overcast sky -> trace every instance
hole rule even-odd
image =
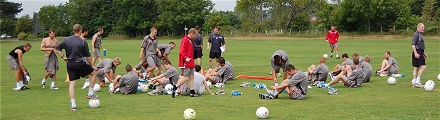
[[[23,3],[22,4],[23,11],[18,14],[17,17],[20,17],[26,14],[28,14],[32,17],[33,12],[38,12],[41,7],[45,5],[51,5],[51,4],[55,5],[59,5],[61,3],[65,4],[64,3],[68,2],[68,0],[7,0],[7,1],[19,3]],[[236,4],[236,1],[234,0],[212,0],[214,4],[215,4],[214,9],[218,11],[222,10],[223,11],[230,10],[228,11],[233,11]]]

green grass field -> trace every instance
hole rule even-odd
[[[6,55],[15,47],[25,42],[1,42],[1,115],[1,119],[134,119],[183,119],[182,114],[186,108],[193,108],[197,113],[197,119],[201,120],[208,119],[257,119],[255,112],[258,107],[263,106],[267,107],[270,112],[269,119],[438,119],[440,115],[440,90],[438,85],[431,93],[419,88],[412,88],[410,82],[412,78],[411,51],[411,38],[402,39],[368,38],[358,38],[354,39],[343,39],[339,42],[340,54],[347,53],[350,57],[354,52],[362,56],[368,55],[372,57],[371,62],[374,70],[378,69],[384,57],[384,51],[389,50],[394,58],[399,62],[399,72],[406,74],[405,78],[399,78],[396,85],[388,85],[386,77],[372,76],[371,81],[358,88],[348,88],[339,83],[333,86],[339,90],[339,95],[327,95],[327,89],[312,87],[304,100],[295,100],[287,98],[287,94],[281,94],[278,99],[270,100],[263,100],[258,97],[258,93],[265,93],[264,89],[248,88],[240,88],[239,85],[244,82],[257,83],[264,83],[268,85],[273,85],[272,81],[267,81],[244,79],[236,79],[227,83],[225,88],[227,95],[211,96],[207,94],[197,98],[191,98],[187,96],[178,96],[174,99],[169,95],[150,96],[146,93],[138,93],[133,95],[109,94],[107,86],[96,93],[100,96],[101,106],[95,109],[88,107],[88,101],[85,97],[87,90],[81,90],[84,79],[79,80],[76,87],[78,111],[74,112],[70,111],[70,102],[68,92],[68,83],[64,82],[66,74],[66,64],[60,60],[60,68],[56,85],[61,89],[57,90],[43,89],[39,86],[44,73],[44,53],[39,50],[40,41],[31,41],[33,46],[32,50],[24,55],[24,63],[31,74],[32,79],[29,85],[31,89],[22,91],[12,91],[15,86],[14,74],[6,60]],[[321,56],[329,51],[328,43],[321,39],[283,38],[277,38],[227,39],[227,53],[222,55],[235,66],[235,75],[254,75],[267,76],[270,69],[270,58],[273,52],[279,49],[283,49],[288,53],[290,61],[295,67],[303,71],[312,64],[318,64]],[[117,74],[124,74],[124,65],[129,64],[134,65],[139,62],[138,57],[142,40],[104,40],[103,45],[108,51],[107,58],[122,57],[122,63],[117,70]],[[440,39],[426,38],[426,53],[430,56],[427,60],[427,69],[422,78],[423,83],[429,80],[433,80],[438,84],[437,76],[440,72]],[[343,63],[341,59],[327,58],[327,64],[331,70],[337,64]],[[173,65],[177,66],[178,46],[170,52]],[[208,65],[208,53],[205,49],[202,67],[206,69]],[[231,90],[239,90],[244,94],[240,96],[230,96]],[[175,42],[180,43],[179,39],[169,40],[159,39],[161,43]],[[211,91],[215,92],[219,89],[212,87]]]

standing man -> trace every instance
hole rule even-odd
[[[158,56],[159,58],[159,59],[163,61],[166,60],[170,61],[169,56],[171,50],[174,49],[175,45],[176,46],[174,42],[170,42],[169,44],[160,44],[159,43],[158,48],[160,52],[157,53],[157,56],[159,53],[163,55],[162,56]],[[158,67],[158,74],[156,75],[160,75],[163,69],[162,70],[162,66],[161,68],[160,65],[156,65],[160,67]]]
[[[87,96],[88,99],[96,99],[100,97],[94,93],[93,89],[95,84],[96,72],[96,68],[92,66],[87,64],[83,61],[83,57],[87,57],[87,61],[90,63],[92,62],[92,58],[91,60],[87,42],[80,38],[80,36],[82,32],[82,26],[78,24],[74,24],[73,29],[74,35],[66,38],[66,39],[60,42],[55,48],[55,52],[59,55],[61,56],[61,58],[68,62],[67,63],[67,69],[69,76],[70,81],[69,92],[70,97],[71,101],[71,110],[74,111],[78,110],[75,100],[75,86],[76,80],[80,79],[80,77],[84,77],[90,74],[91,75],[90,79],[90,85],[89,90]],[[67,57],[63,55],[64,54],[60,51],[65,48]]]
[[[157,65],[158,67],[160,63],[160,59],[156,56],[162,56],[162,54],[158,48],[158,41],[156,36],[157,32],[157,29],[154,27],[153,26],[150,30],[150,34],[144,37],[141,47],[139,58],[142,62],[144,58],[147,62],[149,66],[146,72],[148,73],[148,78],[152,78],[153,76],[153,72]]]
[[[276,74],[278,74],[280,72],[280,68],[283,68],[284,75],[283,78],[284,81],[287,77],[286,68],[290,63],[287,54],[284,50],[278,50],[274,52],[271,58],[271,64],[272,68],[271,75],[272,75],[275,86],[278,86],[278,80]]]
[[[93,51],[92,51],[94,55],[93,61],[91,62],[92,64],[90,65],[94,66],[96,62],[97,59],[99,59],[99,62],[103,60],[102,59],[100,55],[100,48],[105,49],[103,50],[107,50],[102,46],[101,41],[102,43],[101,39],[102,40],[103,28],[99,28],[98,31],[98,33],[95,33],[92,40]]]
[[[426,68],[425,59],[428,58],[428,55],[424,52],[425,48],[424,39],[423,35],[425,27],[423,23],[419,23],[417,26],[417,30],[414,34],[412,42],[412,51],[413,49],[412,58],[412,64],[414,68],[413,73],[413,78],[412,83],[413,87],[416,87],[423,88],[423,86],[421,83],[421,77],[423,74]]]
[[[194,49],[194,59],[198,59],[197,60],[196,66],[197,65],[201,66],[201,61],[203,54],[203,39],[201,34],[200,33],[200,29],[201,29],[199,25],[198,25],[194,28],[197,30],[197,34],[193,41],[192,41]]]
[[[329,42],[331,50],[330,52],[330,56],[332,59],[333,54],[332,54],[334,49],[335,49],[336,57],[337,59],[341,58],[338,56],[338,42],[339,34],[337,30],[335,30],[335,26],[333,24],[331,27],[331,30],[329,30],[326,36],[326,41]]]
[[[178,64],[179,68],[181,68],[183,77],[181,78],[183,83],[189,80],[190,90],[190,97],[198,97],[194,90],[194,70],[195,66],[194,61],[193,47],[192,40],[196,37],[197,33],[197,31],[195,28],[191,28],[188,32],[188,35],[183,38],[182,38],[180,46]],[[180,86],[182,84],[177,83],[177,85],[173,85],[172,98],[173,96],[174,99],[177,88],[176,86]]]
[[[49,32],[49,37],[43,39],[40,46],[40,50],[44,52],[45,52],[45,67],[46,73],[45,71],[44,77],[41,84],[42,88],[45,88],[46,79],[50,76],[50,77],[52,80],[50,89],[58,90],[56,89],[59,89],[55,86],[56,76],[56,72],[59,70],[58,65],[58,60],[56,55],[54,51],[55,48],[58,43],[58,40],[54,38],[55,36],[55,30],[51,29]]]
[[[25,68],[23,62],[23,54],[30,51],[31,47],[32,47],[30,43],[25,43],[24,45],[18,46],[12,50],[11,50],[7,56],[8,62],[10,66],[11,69],[14,70],[15,74],[16,86],[13,90],[18,91],[28,89],[30,89],[23,85],[23,78],[28,75],[28,73]]]
[[[222,34],[220,34],[220,30],[219,26],[216,26],[214,29],[214,33],[211,34],[208,40],[208,44],[207,49],[210,50],[209,61],[209,68],[213,68],[212,66],[212,62],[213,58],[217,59],[221,57],[221,53],[224,52],[222,53],[226,52],[226,49],[225,42],[224,38]]]

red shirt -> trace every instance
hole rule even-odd
[[[339,34],[337,30],[329,30],[326,36],[326,41],[327,39],[330,44],[334,44],[338,42]]]
[[[186,37],[183,37],[180,44],[179,53],[179,59],[178,64],[179,68],[195,68],[195,66],[193,54],[193,46],[192,41],[188,36],[184,36]],[[186,62],[186,58],[190,58],[189,62]]]

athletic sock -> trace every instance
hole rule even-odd
[[[192,89],[191,91],[190,89],[190,94],[196,94],[194,89]]]
[[[16,87],[19,88],[21,87],[19,82],[16,82]]]
[[[89,79],[85,79],[86,82],[89,82]]]
[[[89,87],[89,90],[88,95],[93,95],[94,93],[93,88]]]
[[[51,87],[54,87],[55,86],[55,82],[51,82]]]
[[[330,55],[332,55],[332,52],[330,52]]]
[[[416,78],[416,83],[421,83],[421,78],[419,77]]]
[[[277,85],[278,87],[278,83],[274,83],[276,87]]]
[[[339,57],[338,53],[337,55],[336,53],[336,57]]]
[[[71,99],[71,106],[72,108],[76,107],[76,104],[75,99]]]
[[[44,77],[42,80],[42,84],[43,84],[47,81],[46,80]]]
[[[21,87],[25,86],[23,85],[23,81],[19,81],[20,88]]]

